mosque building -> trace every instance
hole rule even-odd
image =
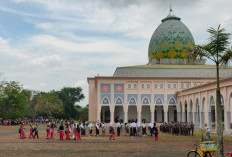
[[[203,128],[207,127],[214,128],[216,119],[216,110],[215,106],[216,98],[216,65],[205,65],[206,60],[202,59],[190,60],[191,52],[189,51],[195,44],[193,36],[187,27],[182,23],[181,19],[173,14],[171,8],[168,16],[162,20],[162,22],[154,32],[149,43],[148,54],[149,62],[144,65],[140,65],[121,67],[117,68],[112,76],[96,76],[92,78],[88,78],[89,90],[89,121],[113,122],[120,120],[127,122],[134,120],[141,122],[178,122],[193,122],[198,127]],[[221,88],[223,111],[223,119],[225,130],[230,132],[232,119],[231,115],[232,105],[232,66],[225,68],[220,68]]]

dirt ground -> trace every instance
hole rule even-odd
[[[125,136],[123,131],[123,136],[119,137],[116,136],[116,141],[109,140],[108,129],[107,130],[107,135],[103,136],[101,135],[97,137],[95,136],[90,136],[82,137],[81,141],[67,140],[60,141],[58,137],[59,136],[57,132],[55,132],[55,139],[46,139],[46,125],[39,125],[39,139],[29,139],[29,126],[25,126],[27,139],[19,139],[19,135],[18,132],[19,126],[0,126],[0,157],[25,157],[29,156],[34,157],[77,157],[79,156],[84,157],[131,157],[129,156],[138,157],[172,157],[170,156],[179,157],[186,157],[189,150],[194,149],[193,144],[200,141],[200,131],[195,131],[195,136],[178,136],[160,133],[159,136],[159,140],[155,142],[153,137],[148,136],[142,137],[133,137]],[[224,136],[224,140],[225,152],[232,151],[232,136]],[[215,139],[215,135],[212,135],[213,139]],[[72,138],[72,132],[71,135]]]

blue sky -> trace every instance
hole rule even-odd
[[[146,64],[148,61],[148,46],[150,38],[162,19],[167,16],[170,4],[172,4],[174,14],[181,18],[182,22],[189,28],[194,37],[196,44],[201,44],[207,41],[208,35],[205,30],[210,27],[217,27],[220,23],[227,31],[232,33],[232,0],[226,0],[221,1],[215,0],[197,0],[193,1],[187,0],[109,0],[0,0],[0,52],[1,58],[0,67],[0,71],[7,80],[14,80],[19,81],[28,89],[49,91],[53,89],[58,90],[65,86],[81,86],[86,97],[84,101],[80,103],[83,106],[88,103],[88,90],[87,77],[93,77],[97,75],[108,76],[112,76],[116,67],[141,64]]]

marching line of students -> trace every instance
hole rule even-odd
[[[85,123],[81,123],[80,126],[78,123],[74,123],[72,127],[70,123],[68,122],[64,124],[62,121],[57,131],[59,134],[59,138],[60,140],[64,140],[64,135],[66,140],[71,140],[70,135],[71,131],[73,134],[73,140],[81,140],[81,136],[85,136],[86,132]],[[147,131],[147,127],[145,123],[141,123],[137,122],[136,124],[133,120],[133,122],[124,124],[125,130],[125,135],[128,136],[146,136],[147,134],[146,129]],[[93,135],[93,129],[95,126],[96,132],[95,130],[96,136],[99,136],[100,132],[100,128],[102,128],[102,135],[105,135],[106,127],[105,123],[100,123],[98,120],[94,126],[93,125],[92,123],[88,123],[87,125],[89,133],[89,137]],[[49,122],[47,123],[46,134],[46,139],[54,139],[54,136],[55,128],[57,128],[57,124],[54,122],[51,123]],[[38,123],[34,124],[36,125],[30,124],[30,131],[29,138],[35,138],[35,137],[39,138]],[[150,132],[151,136],[155,135],[154,136],[156,142],[158,139],[158,130],[155,124],[156,123],[149,123],[148,128]],[[110,121],[109,126],[109,132],[110,138],[108,139],[111,139],[115,140],[115,135],[114,126]],[[123,125],[119,120],[116,124],[117,136],[121,136],[122,135],[122,131]],[[25,132],[24,123],[22,123],[19,130],[20,135],[20,139],[22,139],[26,138],[25,136]]]

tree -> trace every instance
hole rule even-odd
[[[82,93],[82,88],[78,87],[73,88],[71,87],[66,87],[64,88],[59,91],[55,91],[55,92],[59,97],[62,101],[63,102],[65,111],[64,115],[65,117],[63,118],[75,118],[77,113],[76,112],[75,107],[76,103],[82,101],[80,100],[84,99],[84,95]]]
[[[1,81],[0,84],[0,112],[1,117],[8,118],[14,118],[12,119],[20,118],[24,118],[27,107],[26,97],[25,96],[22,92],[23,88],[19,83],[14,81],[10,82],[5,81]]]
[[[230,61],[231,61],[232,57],[232,49],[229,45],[229,41],[230,33],[226,33],[225,29],[221,28],[220,29],[220,24],[217,29],[211,28],[207,30],[210,35],[209,39],[209,43],[205,45],[196,47],[193,51],[196,56],[203,56],[209,59],[215,63],[216,65],[217,82],[216,95],[216,100],[217,120],[217,124],[216,122],[217,130],[217,156],[219,157],[223,157],[224,155],[223,140],[223,134],[222,115],[221,95],[220,90],[219,66],[227,66]]]
[[[37,116],[43,116],[48,118],[53,117],[59,117],[63,116],[64,112],[64,107],[62,102],[57,95],[51,92],[48,93],[42,92],[35,96],[35,111]]]

